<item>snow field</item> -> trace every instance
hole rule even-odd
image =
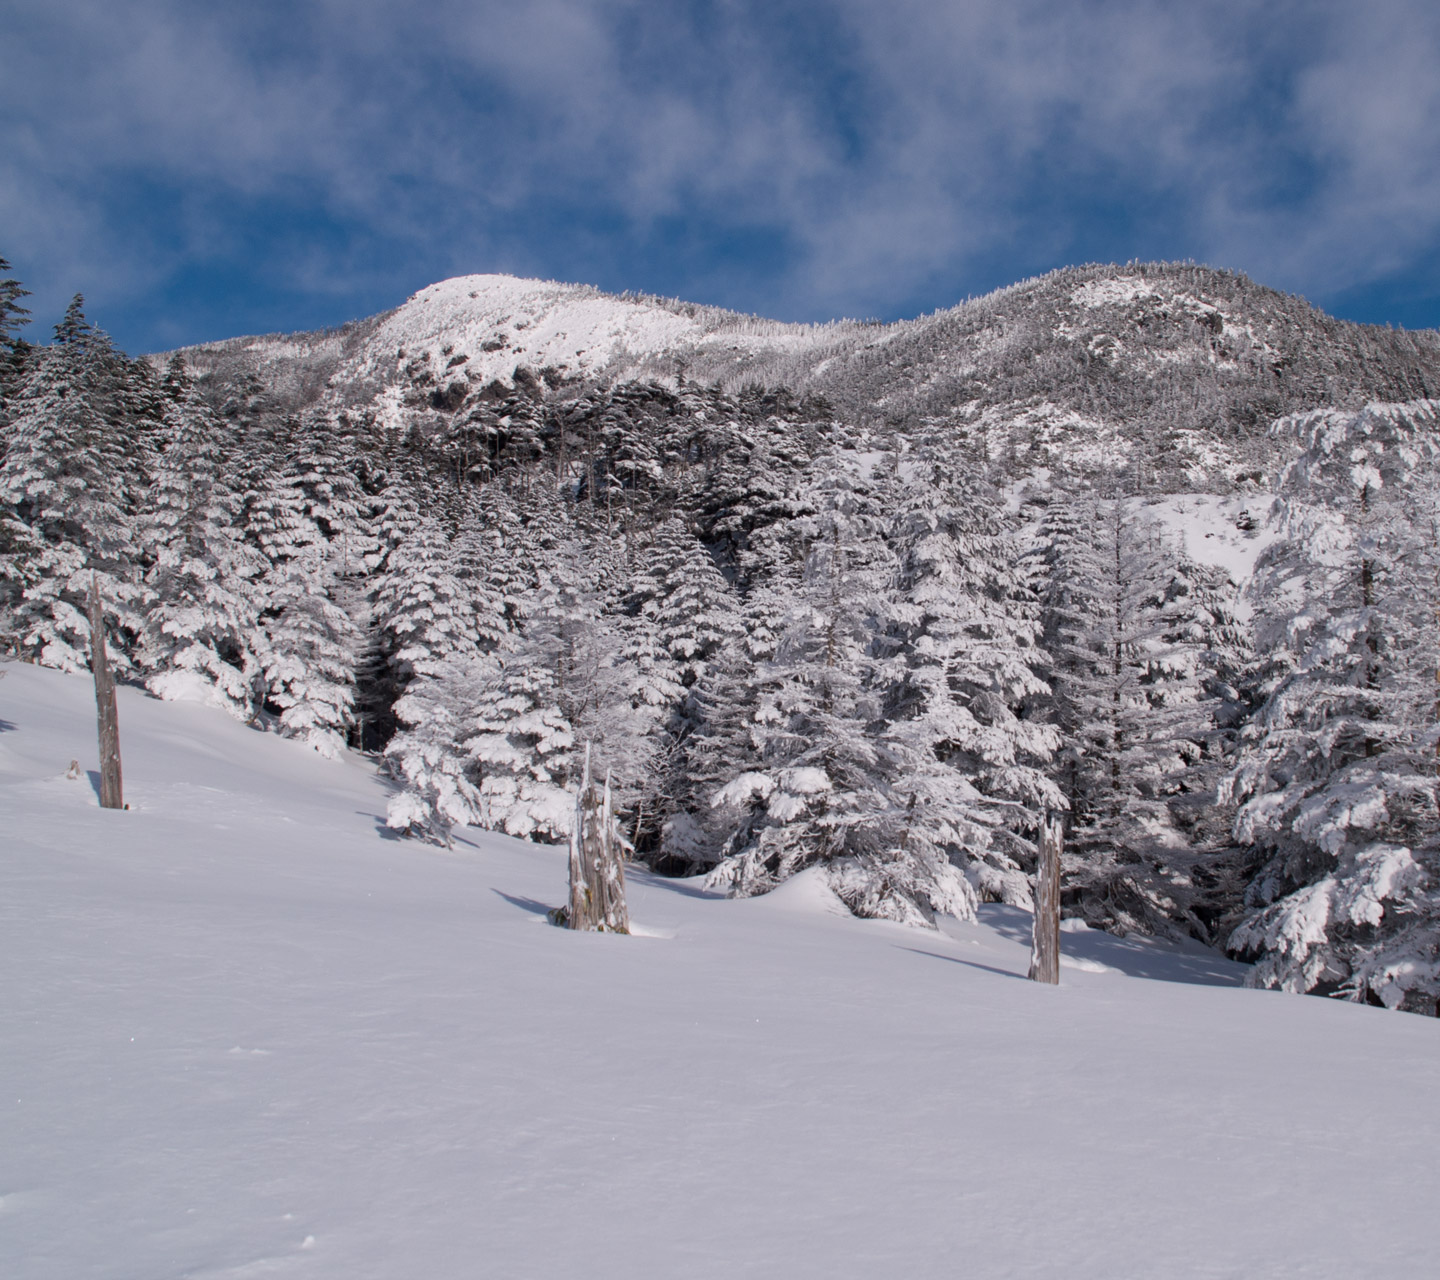
[[[454,855],[384,835],[385,788],[362,759],[324,761],[296,743],[250,731],[216,710],[119,691],[129,814],[100,811],[87,781],[63,778],[71,757],[95,768],[93,695],[87,678],[10,664],[0,685],[1,913],[0,1273],[21,1280],[210,1277],[812,1277],[1403,1277],[1432,1275],[1430,1216],[1440,1115],[1436,1022],[1353,1005],[1239,989],[1240,968],[1209,953],[1067,930],[1061,987],[1026,983],[1028,916],[998,906],[937,933],[851,919],[811,874],[762,899],[724,902],[683,883],[631,873],[631,913],[648,936],[576,935],[547,926],[542,910],[564,899],[563,851],[463,830]]]

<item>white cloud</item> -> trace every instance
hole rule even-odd
[[[553,209],[592,209],[605,230],[574,228],[602,255],[611,236],[640,241],[656,219],[698,217],[712,227],[769,228],[796,251],[750,305],[803,313],[886,311],[933,280],[965,281],[972,263],[1027,237],[1032,260],[1079,254],[1094,237],[1077,205],[1109,191],[1147,245],[1244,267],[1263,279],[1320,294],[1384,273],[1436,244],[1440,212],[1440,10],[1421,0],[1172,3],[1168,0],[889,0],[779,0],[660,6],[633,0],[536,0],[532,3],[372,0],[218,6],[169,0],[61,0],[0,30],[0,110],[11,124],[0,147],[0,199],[11,261],[44,260],[49,272],[135,291],[238,237],[225,202],[310,201],[379,242],[424,245],[426,262],[541,271],[572,259],[541,237]],[[181,216],[143,247],[150,260],[122,266],[140,214],[106,206],[115,178],[136,178],[185,194]],[[303,285],[344,291],[364,266],[318,249]]]

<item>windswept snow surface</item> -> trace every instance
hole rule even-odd
[[[1440,1023],[1380,1010],[1238,988],[1239,968],[1211,955],[1067,929],[1061,987],[1025,982],[1027,916],[1001,907],[937,934],[844,917],[821,882],[799,879],[767,900],[720,901],[684,884],[631,875],[632,912],[645,937],[570,934],[546,925],[542,911],[565,894],[562,851],[466,832],[453,854],[384,837],[385,787],[360,760],[327,761],[204,707],[119,696],[129,812],[101,812],[83,770],[95,767],[93,696],[87,679],[11,664],[0,682],[0,812],[4,825],[0,942],[0,1274],[18,1280],[298,1277],[471,1280],[475,1277],[1414,1277],[1434,1275],[1433,1198],[1440,1133]]]

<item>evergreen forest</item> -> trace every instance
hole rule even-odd
[[[610,781],[630,858],[736,896],[762,894],[814,866],[853,913],[924,927],[992,900],[1029,908],[1039,826],[1047,810],[1064,815],[1063,911],[1110,932],[1194,938],[1253,964],[1253,982],[1435,1015],[1440,992],[1440,528],[1436,419],[1440,348],[1435,336],[1347,325],[1239,277],[1182,265],[1075,268],[902,326],[832,325],[789,338],[779,326],[656,298],[586,299],[695,323],[716,342],[630,352],[601,370],[513,362],[500,377],[467,372],[519,345],[516,324],[470,349],[380,344],[384,317],[327,335],[224,343],[156,357],[126,356],[74,301],[44,343],[27,343],[26,290],[0,259],[0,648],[12,658],[76,672],[89,667],[91,584],[101,596],[115,673],[163,698],[197,699],[326,754],[364,752],[395,784],[386,823],[396,837],[447,844],[467,824],[547,843],[567,839],[585,751]],[[1237,546],[1254,548],[1246,575],[1198,551],[1204,495]]]

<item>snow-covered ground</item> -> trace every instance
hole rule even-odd
[[[1432,1211],[1440,1142],[1440,1023],[1371,1008],[1239,988],[1240,969],[1208,953],[1068,931],[1061,987],[1025,982],[1027,917],[1002,907],[937,934],[846,918],[817,883],[802,876],[766,900],[716,901],[689,884],[632,876],[632,912],[646,936],[575,935],[548,926],[542,912],[565,894],[561,852],[467,832],[453,854],[385,838],[383,785],[361,761],[329,762],[207,709],[120,691],[129,813],[101,811],[84,771],[96,767],[93,700],[87,679],[11,664],[0,682],[0,965],[0,1275],[20,1280],[300,1277],[470,1280],[474,1277],[1421,1277],[1435,1274]]]
[[[1281,536],[1281,513],[1269,492],[1254,492],[1247,495],[1177,494],[1138,502],[1137,506],[1169,532],[1184,555],[1197,563],[1224,570],[1242,592],[1235,602],[1238,614],[1250,617],[1250,603],[1243,594],[1252,581],[1259,556]]]

